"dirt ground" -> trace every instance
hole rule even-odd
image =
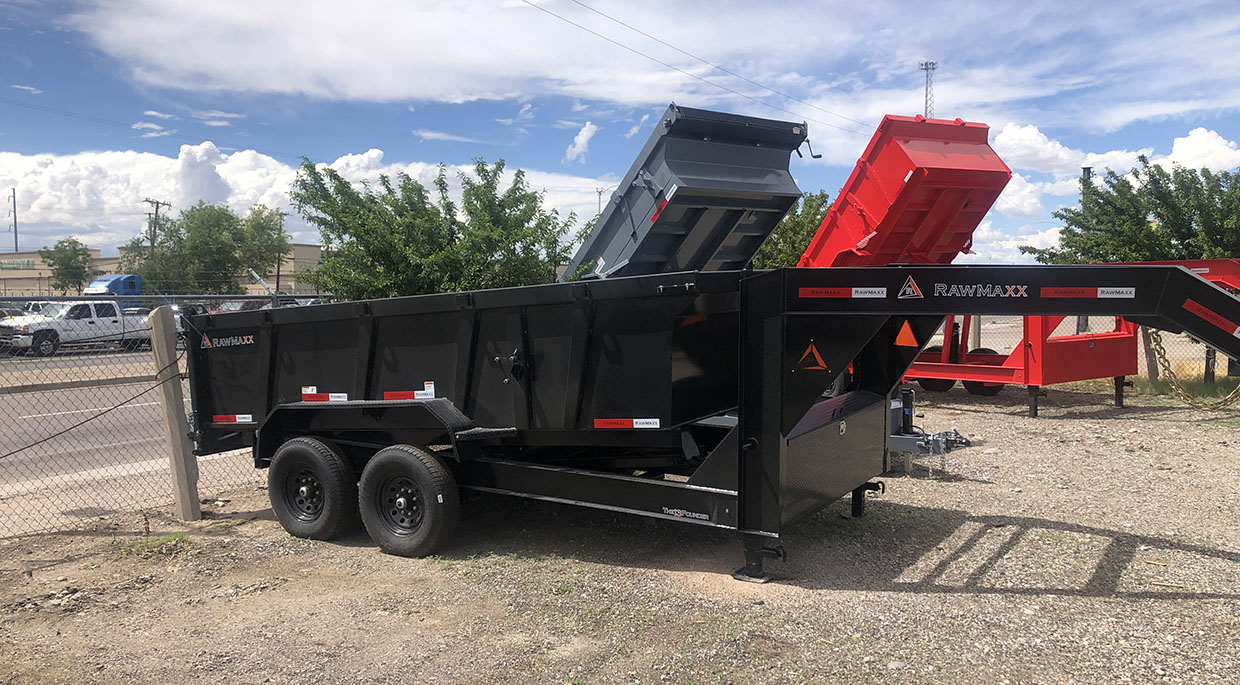
[[[209,501],[206,521],[186,526],[156,515],[102,519],[93,531],[0,540],[0,682],[280,682],[763,683],[796,682],[1236,682],[1240,666],[1240,410],[1206,416],[1156,398],[1134,398],[1124,411],[1108,407],[1106,395],[1052,390],[1039,419],[1024,418],[1024,389],[1008,389],[996,399],[977,400],[958,390],[932,399],[922,423],[932,431],[953,427],[978,438],[976,446],[948,455],[945,473],[926,472],[937,460],[921,458],[911,475],[888,474],[886,494],[873,499],[865,519],[845,520],[839,502],[784,539],[789,561],[769,565],[781,580],[760,586],[734,581],[728,574],[742,562],[736,538],[723,531],[532,501],[478,495],[467,501],[457,544],[438,557],[413,561],[380,554],[361,531],[332,544],[292,539],[273,520],[263,492],[253,487]]]

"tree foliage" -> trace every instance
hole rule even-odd
[[[92,269],[90,264],[91,256],[89,249],[75,238],[67,238],[59,241],[50,249],[45,247],[39,250],[40,257],[50,268],[53,287],[60,290],[64,294],[71,290],[80,295],[83,289],[98,272]]]
[[[755,269],[769,269],[787,267],[795,267],[810,241],[820,227],[831,204],[828,193],[824,191],[803,195],[794,207],[775,228],[751,261]]]
[[[1094,263],[1236,257],[1240,255],[1240,173],[1189,169],[1176,165],[1169,171],[1141,156],[1139,167],[1124,176],[1107,169],[1099,184],[1083,179],[1080,184],[1080,207],[1057,210],[1053,215],[1064,223],[1057,246],[1049,248],[1021,247],[1022,253],[1031,254],[1041,263],[1054,264]]]
[[[163,218],[150,227],[150,234],[136,237],[121,249],[121,271],[141,275],[146,288],[152,292],[182,294],[229,294],[243,292],[249,268],[260,274],[271,274],[290,249],[289,238],[283,227],[284,213],[257,204],[242,218],[226,206],[200,202],[173,219]]]
[[[459,207],[450,196],[447,169],[441,164],[431,191],[406,174],[379,177],[377,184],[352,185],[334,170],[303,160],[290,194],[294,207],[307,221],[319,229],[323,246],[322,264],[306,276],[306,281],[347,300],[516,286],[553,282],[557,267],[569,258],[574,244],[568,238],[576,216],[560,217],[557,211],[544,208],[542,194],[529,189],[523,171],[515,171],[506,187],[503,159],[492,165],[476,158],[472,174],[460,173],[461,198]]]

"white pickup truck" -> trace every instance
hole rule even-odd
[[[38,313],[0,320],[0,348],[7,347],[13,353],[29,352],[41,356],[52,356],[62,345],[77,346],[98,346],[118,344],[127,349],[134,349],[150,342],[150,329],[144,315],[123,315],[115,302],[101,301],[48,303]]]

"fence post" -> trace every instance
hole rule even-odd
[[[159,388],[173,482],[173,493],[178,517],[184,521],[201,520],[201,511],[198,496],[198,464],[191,447],[180,378],[180,368],[176,348],[177,335],[175,310],[168,306],[161,306],[152,311],[147,320],[151,328],[151,343]]]
[[[970,351],[981,347],[981,329],[982,317],[979,315],[974,315],[971,322],[969,348]]]
[[[1215,348],[1206,346],[1205,357],[1204,384],[1208,387],[1214,386],[1216,381],[1215,377],[1216,371],[1216,352]]]
[[[1159,369],[1157,360],[1150,335],[1149,330],[1146,326],[1139,326],[1146,363],[1146,376],[1149,381],[1157,381],[1159,377]]]

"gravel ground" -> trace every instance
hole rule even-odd
[[[208,519],[186,527],[161,517],[106,519],[93,531],[0,540],[0,683],[55,682],[574,682],[933,682],[1235,682],[1240,666],[1240,472],[1240,413],[1202,414],[1149,397],[1133,398],[1123,411],[1107,406],[1108,395],[1052,390],[1039,419],[1025,419],[1023,387],[980,401],[957,390],[933,399],[922,422],[933,431],[953,427],[979,438],[975,447],[948,455],[945,472],[929,478],[924,458],[911,475],[891,474],[863,520],[844,520],[841,501],[786,538],[789,561],[769,565],[782,579],[766,585],[739,584],[728,575],[741,561],[736,538],[719,531],[544,503],[478,496],[468,500],[457,544],[439,557],[414,561],[383,555],[360,532],[338,543],[290,539],[274,521],[261,491],[249,487],[207,504]]]

